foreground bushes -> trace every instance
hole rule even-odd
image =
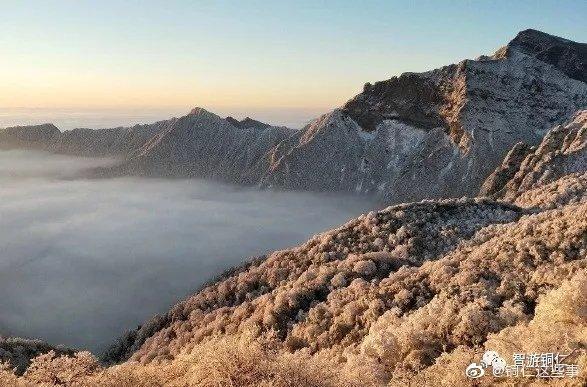
[[[196,347],[191,353],[178,356],[172,361],[154,362],[147,365],[131,362],[107,368],[102,367],[92,355],[86,352],[82,352],[73,357],[57,356],[52,352],[35,358],[23,377],[17,377],[5,366],[0,371],[0,386],[53,386],[57,385],[74,386],[201,386],[205,387],[232,386],[266,386],[285,387],[310,386],[321,387],[374,385],[376,382],[369,373],[353,373],[330,360],[301,353],[291,354],[278,351],[274,344],[269,341],[263,342],[244,335],[239,337],[231,336],[210,340]]]
[[[503,329],[489,336],[484,344],[477,347],[460,346],[436,356],[430,365],[418,368],[421,364],[417,354],[410,359],[403,358],[404,367],[396,368],[393,374],[387,373],[388,367],[402,358],[402,343],[419,340],[417,332],[396,331],[394,336],[383,335],[381,330],[373,329],[364,343],[365,351],[349,355],[343,362],[326,353],[310,354],[304,351],[290,353],[283,350],[278,339],[260,340],[248,335],[214,338],[196,346],[191,353],[184,353],[170,361],[152,362],[146,365],[135,362],[104,368],[88,352],[81,352],[72,357],[58,356],[53,352],[35,358],[23,376],[17,376],[7,367],[0,367],[0,386],[36,386],[195,386],[213,387],[224,386],[311,387],[404,385],[437,386],[458,386],[471,384],[464,374],[465,367],[488,349],[495,350],[509,360],[514,352],[546,352],[575,353],[572,360],[583,371],[587,365],[587,273],[581,272],[541,298],[533,319]],[[519,379],[486,377],[477,381],[478,386],[505,385],[529,385],[533,382],[540,386],[542,381],[535,379]],[[587,383],[584,370],[579,378],[549,381],[553,385],[579,386]],[[427,349],[425,345],[418,350],[425,358]],[[416,371],[405,365],[415,360]],[[386,316],[390,323],[388,329],[394,325],[394,317]],[[382,361],[373,361],[375,355]]]

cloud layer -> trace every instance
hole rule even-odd
[[[63,178],[91,165],[108,163],[110,160],[91,160],[27,152],[0,152],[0,334],[42,338],[52,343],[99,350],[124,331],[163,311],[213,276],[251,256],[297,244],[317,232],[327,229],[363,212],[373,204],[355,198],[296,193],[273,192],[239,188],[197,180],[118,179],[93,181]]]

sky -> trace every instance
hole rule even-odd
[[[65,1],[1,1],[0,42],[0,108],[99,109],[160,109],[172,111],[186,111],[195,106],[242,116],[247,112],[272,112],[275,121],[304,112],[323,112],[339,105],[360,91],[364,83],[385,79],[409,71],[423,71],[492,52],[512,39],[519,30],[533,28],[578,41],[587,42],[587,28],[583,19],[587,13],[587,1],[555,1],[322,1],[318,0],[276,1],[263,0],[237,1]]]

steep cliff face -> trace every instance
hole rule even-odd
[[[537,147],[529,148],[522,144],[518,144],[510,151],[502,164],[490,175],[481,188],[480,194],[484,195],[513,200],[526,191],[540,187],[552,182],[566,175],[575,174],[581,174],[587,171],[587,111],[583,110],[576,113],[572,119],[563,125],[556,126],[548,133]]]

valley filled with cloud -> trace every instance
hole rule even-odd
[[[171,180],[128,178],[93,180],[75,178],[82,169],[110,164],[113,160],[78,158],[26,151],[0,151],[0,243],[3,247],[0,259],[0,331],[16,336],[33,337],[74,347],[100,351],[128,328],[134,327],[195,291],[202,284],[232,266],[241,264],[247,258],[300,243],[317,232],[325,230],[363,212],[373,203],[346,196],[289,192],[274,192],[228,186],[201,180]]]

